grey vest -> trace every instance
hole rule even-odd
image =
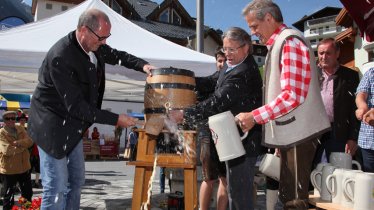
[[[288,113],[273,120],[263,126],[264,131],[263,138],[263,145],[270,147],[288,147],[296,145],[305,141],[314,139],[330,129],[330,125],[322,100],[320,93],[320,87],[318,81],[318,74],[315,62],[314,54],[309,47],[311,74],[311,79],[307,96],[303,103]],[[265,63],[265,79],[264,96],[265,104],[267,104],[276,98],[281,93],[280,74],[279,63],[280,65],[281,54],[286,38],[291,37],[295,37],[305,43],[305,45],[310,46],[298,31],[291,29],[284,29],[268,52]]]

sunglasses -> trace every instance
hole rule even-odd
[[[102,41],[110,37],[111,35],[111,34],[110,32],[108,36],[100,36],[93,31],[90,27],[86,26],[98,39],[98,41]]]
[[[16,119],[16,117],[4,117],[5,122],[6,121],[11,121],[9,120],[15,121]]]

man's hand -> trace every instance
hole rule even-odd
[[[243,132],[246,132],[253,128],[255,124],[254,119],[254,118],[251,112],[247,112],[245,113],[240,113],[237,115],[235,117],[236,122],[239,124]]]
[[[363,115],[362,120],[366,123],[372,126],[374,126],[374,108],[371,108],[370,110]]]
[[[157,68],[149,64],[147,64],[143,66],[143,71],[147,73],[148,76],[152,76],[152,71],[150,70],[155,69]]]
[[[131,126],[134,126],[138,120],[139,119],[135,118],[129,116],[125,114],[120,114],[118,119],[117,126],[123,127],[123,128]]]
[[[184,114],[183,110],[170,110],[168,113],[168,117],[171,121],[176,123],[179,124],[183,122]]]
[[[345,153],[347,153],[351,155],[352,156],[354,156],[357,150],[357,142],[353,140],[348,140],[345,147]]]
[[[366,112],[368,112],[368,107],[366,106],[367,107],[358,108],[355,112],[356,118],[361,121],[361,120],[365,119],[363,117]]]

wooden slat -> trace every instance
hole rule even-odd
[[[157,166],[163,167],[174,168],[187,168],[191,169],[196,167],[195,166],[194,164],[188,164],[170,163],[157,163]],[[143,167],[148,167],[153,166],[153,163],[142,161],[131,161],[126,163],[127,165],[131,165]]]

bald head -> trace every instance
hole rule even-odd
[[[79,29],[80,28],[83,26],[87,26],[91,28],[92,30],[96,31],[99,27],[99,21],[101,20],[109,24],[111,24],[108,16],[103,12],[97,9],[88,9],[82,13],[79,19],[77,28]]]

